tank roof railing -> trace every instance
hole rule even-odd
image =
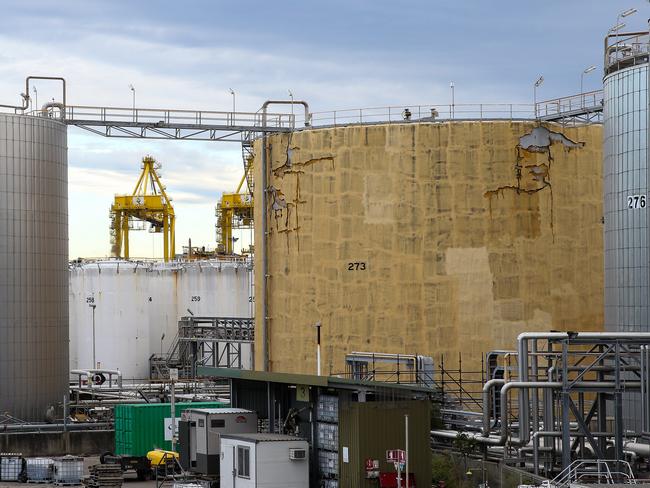
[[[650,34],[647,30],[642,32],[616,33],[610,33],[605,37],[604,60],[605,75],[630,66],[648,63],[648,57],[650,53]]]
[[[418,122],[452,120],[493,120],[497,119],[510,120],[535,119],[534,104],[516,103],[479,103],[477,104],[432,104],[398,105],[349,109],[315,112],[311,113],[311,121],[313,127],[338,126],[357,124],[390,123],[401,123],[411,121]]]

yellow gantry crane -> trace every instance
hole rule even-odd
[[[239,229],[252,228],[253,222],[253,200],[251,192],[240,193],[245,181],[247,181],[247,171],[242,178],[235,193],[223,193],[216,210],[217,224],[216,223],[217,239],[220,251],[226,254],[233,254],[233,237],[232,233],[233,229]]]
[[[111,243],[113,256],[129,259],[129,238],[130,222],[137,220],[151,224],[150,232],[163,233],[164,247],[164,261],[169,261],[175,257],[175,217],[174,210],[157,173],[160,166],[153,157],[147,156],[142,159],[142,171],[132,194],[115,196],[110,212],[111,224]]]

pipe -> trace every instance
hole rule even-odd
[[[24,112],[29,106],[30,95],[29,84],[30,80],[48,80],[61,81],[63,86],[62,88],[63,92],[62,103],[64,108],[62,111],[62,119],[66,118],[65,117],[66,97],[66,82],[64,78],[60,77],[32,76],[28,76],[25,81],[25,92],[20,95],[23,97],[23,105],[19,106],[11,105],[0,104],[0,107],[5,108],[12,108],[15,110],[20,110]]]
[[[631,441],[623,442],[623,449],[630,451],[641,457],[647,458],[650,457],[650,444],[645,444]]]
[[[267,143],[267,132],[266,128],[267,120],[267,110],[269,105],[276,104],[292,105],[297,104],[303,105],[305,112],[305,120],[304,122],[306,127],[310,125],[310,117],[309,106],[306,101],[266,100],[262,106],[262,156],[261,160],[262,184],[262,199],[261,203],[262,215],[261,229],[262,239],[261,251],[262,271],[261,290],[262,310],[262,352],[263,358],[262,371],[269,371],[270,361],[270,356],[269,351],[270,347],[268,320],[268,286],[267,281],[269,277],[268,272],[268,233],[267,212],[268,208],[267,195],[268,178]]]
[[[650,340],[650,333],[632,332],[582,332],[578,333],[558,332],[525,332],[520,334],[517,338],[518,370],[518,378],[520,382],[527,383],[529,379],[528,356],[529,355],[528,344],[529,340],[538,340],[542,339],[551,340],[574,339],[597,339],[601,340],[608,339],[615,340],[628,339],[636,341],[640,339],[645,339]],[[525,428],[520,428],[521,441],[528,436],[530,423],[529,416],[529,396],[527,388],[521,388],[519,395],[519,424]]]
[[[454,439],[463,436],[469,437],[480,443],[491,445],[504,445],[508,437],[508,428],[507,417],[504,413],[508,392],[512,389],[528,389],[532,388],[555,389],[562,388],[563,382],[542,382],[538,381],[528,382],[517,381],[506,383],[502,388],[500,394],[500,399],[502,407],[501,416],[501,424],[499,437],[494,437],[486,436],[483,432],[479,433],[473,432],[463,432],[440,430],[431,431],[431,434],[437,437],[450,438]],[[530,441],[531,433],[520,420],[519,438],[511,438],[509,443],[520,446],[525,445]],[[575,387],[611,388],[615,388],[615,382],[595,382],[587,381],[585,382],[576,382]],[[635,388],[640,386],[640,382],[629,382],[625,384]]]
[[[112,429],[114,425],[110,422],[98,422],[94,423],[88,422],[82,423],[75,423],[33,424],[4,424],[0,425],[0,433],[7,432],[21,432],[45,430],[49,431],[54,430],[62,431],[69,430],[95,430],[99,428],[108,429]]]
[[[26,93],[22,93],[20,94],[23,99],[23,105],[18,106],[5,104],[0,104],[1,109],[2,108],[11,108],[15,110],[20,110],[24,112],[29,106],[29,102],[30,98],[28,92]]]
[[[491,397],[490,392],[493,387],[499,385],[501,386],[505,384],[505,379],[491,379],[484,384],[483,391],[483,428],[482,432],[484,436],[488,436],[491,428],[490,421],[490,401]],[[501,410],[502,412],[504,407],[501,403]],[[495,420],[496,418],[496,409],[495,411]]]
[[[48,109],[53,108],[59,108],[60,110],[60,117],[58,118],[65,119],[65,105],[61,103],[57,102],[49,102],[45,104],[44,104],[41,109],[41,115],[43,116],[47,116],[48,114]]]
[[[94,374],[109,374],[109,383],[113,384],[112,383],[112,376],[115,375],[117,376],[117,388],[122,390],[122,385],[123,381],[122,374],[119,370],[103,369],[92,369],[84,370],[80,369],[70,370],[70,374],[74,374],[79,376],[79,382],[81,382],[81,377],[85,376],[91,379]]]
[[[267,256],[268,250],[267,225],[267,212],[268,208],[267,195],[267,174],[268,170],[267,155],[267,144],[266,131],[262,136],[262,156],[261,160],[262,184],[261,197],[262,195],[261,207],[262,219],[261,223],[262,245],[260,245],[262,266],[262,278],[261,282],[262,288],[260,295],[262,300],[261,310],[262,314],[262,353],[263,357],[262,366],[262,371],[269,371],[269,354],[268,321],[267,278],[268,280],[268,261]],[[266,126],[266,108],[264,106],[263,125]]]
[[[262,106],[263,119],[262,120],[264,129],[266,126],[266,118],[267,110],[268,106],[272,104],[287,105],[291,105],[298,104],[304,106],[304,116],[305,118],[304,123],[305,127],[309,127],[310,123],[311,115],[309,111],[309,106],[307,102],[298,100],[266,100]]]

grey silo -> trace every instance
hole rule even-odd
[[[634,36],[639,42],[631,43],[624,33],[619,40],[613,35],[613,46],[609,47],[605,57],[604,99],[604,218],[605,274],[605,328],[609,331],[650,331],[650,256],[648,250],[650,242],[650,211],[648,199],[649,178],[648,149],[648,35]]]
[[[46,117],[0,114],[0,411],[25,420],[43,420],[49,406],[61,402],[67,392],[68,378],[68,243],[67,130],[63,123]]]

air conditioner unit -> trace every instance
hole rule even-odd
[[[307,455],[306,450],[304,449],[294,448],[290,448],[289,451],[289,459],[292,460],[302,460],[306,459]]]

